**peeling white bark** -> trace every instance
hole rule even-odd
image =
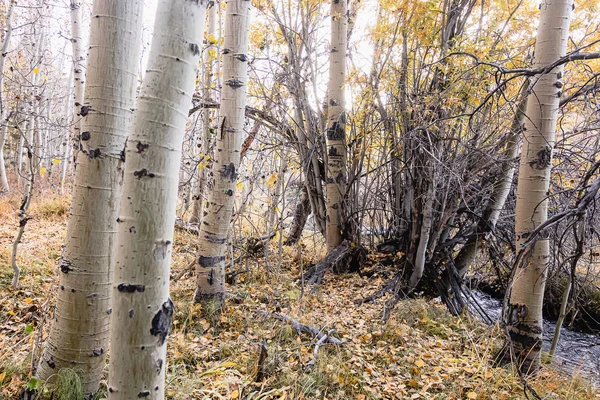
[[[8,130],[8,126],[7,115],[8,117],[7,107],[4,101],[4,80],[6,60],[7,55],[10,44],[12,33],[12,19],[14,10],[16,3],[11,0],[5,19],[5,29],[4,41],[0,50],[0,105],[1,109],[0,116],[0,124],[2,124],[0,132],[0,194],[9,193],[10,189],[6,173],[6,169],[3,151]]]

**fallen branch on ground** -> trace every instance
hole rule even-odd
[[[342,341],[328,334],[327,335],[322,333],[322,329],[315,328],[305,324],[303,324],[284,314],[280,313],[270,313],[261,309],[256,312],[263,317],[267,317],[274,318],[287,323],[290,323],[300,336],[301,332],[308,333],[319,340],[323,339],[325,341],[321,344],[328,343],[333,344],[341,346],[344,344]]]
[[[306,371],[310,370],[315,363],[316,363],[318,355],[318,352],[320,348],[326,341],[335,331],[335,329],[332,329],[328,331],[326,335],[323,335],[323,337],[317,341],[313,353],[313,357],[309,363],[307,364],[305,369]]]

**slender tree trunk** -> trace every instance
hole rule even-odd
[[[138,398],[163,399],[166,367],[166,340],[170,331],[174,306],[169,296],[169,276],[176,210],[179,168],[188,110],[191,103],[202,41],[207,0],[160,0],[158,6],[149,60],[127,145],[123,190],[120,205],[113,296],[113,319],[111,327],[111,351],[109,377],[109,400]]]
[[[221,98],[219,130],[216,143],[217,149],[212,170],[214,174],[199,234],[198,256],[196,261],[197,279],[197,287],[195,295],[195,302],[211,305],[211,309],[219,309],[224,305],[225,289],[225,259],[226,243],[233,210],[236,183],[240,161],[240,154],[245,116],[247,68],[248,26],[249,22],[250,4],[249,0],[226,0],[225,31],[223,57],[223,86]]]
[[[211,117],[211,110],[206,107],[203,111],[203,122],[201,139],[200,144],[202,163],[202,167],[197,172],[197,177],[195,191],[193,198],[191,222],[200,223],[206,189],[206,182],[208,175],[207,170],[209,165],[208,158],[210,151],[210,145],[211,137],[210,133]],[[215,49],[218,42],[217,33],[217,9],[219,6],[219,1],[210,1],[208,5],[207,47],[204,52],[203,71],[203,100],[209,103],[213,101],[211,94],[212,90],[214,57],[218,63],[218,54]]]
[[[73,85],[74,83],[74,72],[72,69],[69,80],[69,89],[65,107],[65,119],[67,127],[64,131],[64,135],[62,141],[61,167],[60,180],[60,194],[64,195],[67,176],[68,168],[70,162],[71,138],[70,132],[75,122],[70,119],[73,113],[74,103],[70,100],[74,89]]]
[[[2,124],[0,131],[0,194],[9,193],[10,189],[7,177],[4,156],[4,147],[6,138],[8,131],[8,108],[5,103],[4,90],[4,80],[6,60],[12,34],[12,19],[14,8],[16,4],[14,1],[11,1],[5,19],[5,30],[4,41],[0,50],[0,124]]]
[[[478,250],[485,239],[488,233],[494,230],[511,188],[514,176],[516,160],[519,150],[519,145],[524,123],[527,103],[527,96],[528,84],[524,84],[522,88],[520,100],[512,123],[503,157],[500,174],[500,178],[494,187],[482,219],[478,224],[476,231],[467,241],[460,251],[455,260],[455,265],[461,277],[465,276],[470,266],[474,263]]]
[[[522,262],[516,265],[509,302],[505,311],[506,327],[510,337],[510,347],[522,371],[526,373],[534,373],[539,369],[542,339],[542,307],[544,290],[550,256],[548,237],[543,234],[534,240],[530,251],[521,248],[533,230],[547,220],[547,193],[549,188],[552,158],[559,104],[561,82],[563,67],[559,66],[543,75],[534,77],[527,105],[527,117],[525,123],[523,145],[519,174],[517,194],[515,230],[517,241],[517,249],[525,252]],[[541,4],[541,12],[535,47],[534,69],[544,67],[565,55],[569,33],[569,27],[573,4],[572,0],[548,0]]]
[[[113,251],[115,246],[120,188],[122,178],[124,150],[134,104],[141,37],[142,0],[95,0],[92,13],[89,58],[85,96],[85,104],[78,108],[82,118],[81,152],[78,158],[66,243],[59,263],[60,279],[53,324],[39,366],[39,378],[46,379],[63,368],[75,368],[80,372],[85,393],[97,392],[102,375],[108,343],[112,287]]]
[[[328,118],[326,135],[327,143],[327,173],[326,196],[327,208],[326,239],[328,253],[341,244],[343,238],[344,198],[346,190],[346,168],[347,160],[346,137],[345,131],[346,125],[345,102],[344,85],[346,69],[347,24],[347,0],[332,0],[331,6],[332,30],[331,36],[330,73],[328,91]]]
[[[72,142],[76,150],[73,155],[76,157],[80,147],[82,119],[83,119],[82,110],[84,103],[84,97],[86,70],[86,64],[82,28],[82,13],[81,8],[82,4],[82,0],[71,0],[70,5],[71,35],[72,55],[73,59],[74,89],[73,93],[74,97],[73,118],[70,127],[70,138],[68,145],[70,147]],[[66,175],[68,171],[68,161],[63,167],[63,180],[66,179]],[[65,186],[61,179],[61,187]],[[70,153],[68,149],[66,155]]]

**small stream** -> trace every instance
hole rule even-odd
[[[598,335],[576,332],[568,329],[563,325],[560,337],[554,357],[553,364],[570,373],[584,375],[592,380],[598,385],[600,385],[600,338]],[[481,292],[476,291],[472,291],[473,296],[486,312],[493,321],[497,321],[501,318],[502,305],[501,301]],[[544,320],[543,325],[543,350],[549,352],[555,329],[555,322]],[[474,315],[479,315],[475,311]]]

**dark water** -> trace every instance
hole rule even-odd
[[[559,367],[570,374],[583,376],[594,381],[596,385],[600,384],[600,337],[597,335],[575,332],[568,329],[563,325],[553,361],[553,364]],[[481,292],[473,291],[473,296],[486,312],[491,319],[495,321],[499,320],[501,316],[502,302],[489,296]],[[555,323],[553,322],[544,320],[543,327],[544,329],[543,346],[543,351],[549,351],[555,330]]]

